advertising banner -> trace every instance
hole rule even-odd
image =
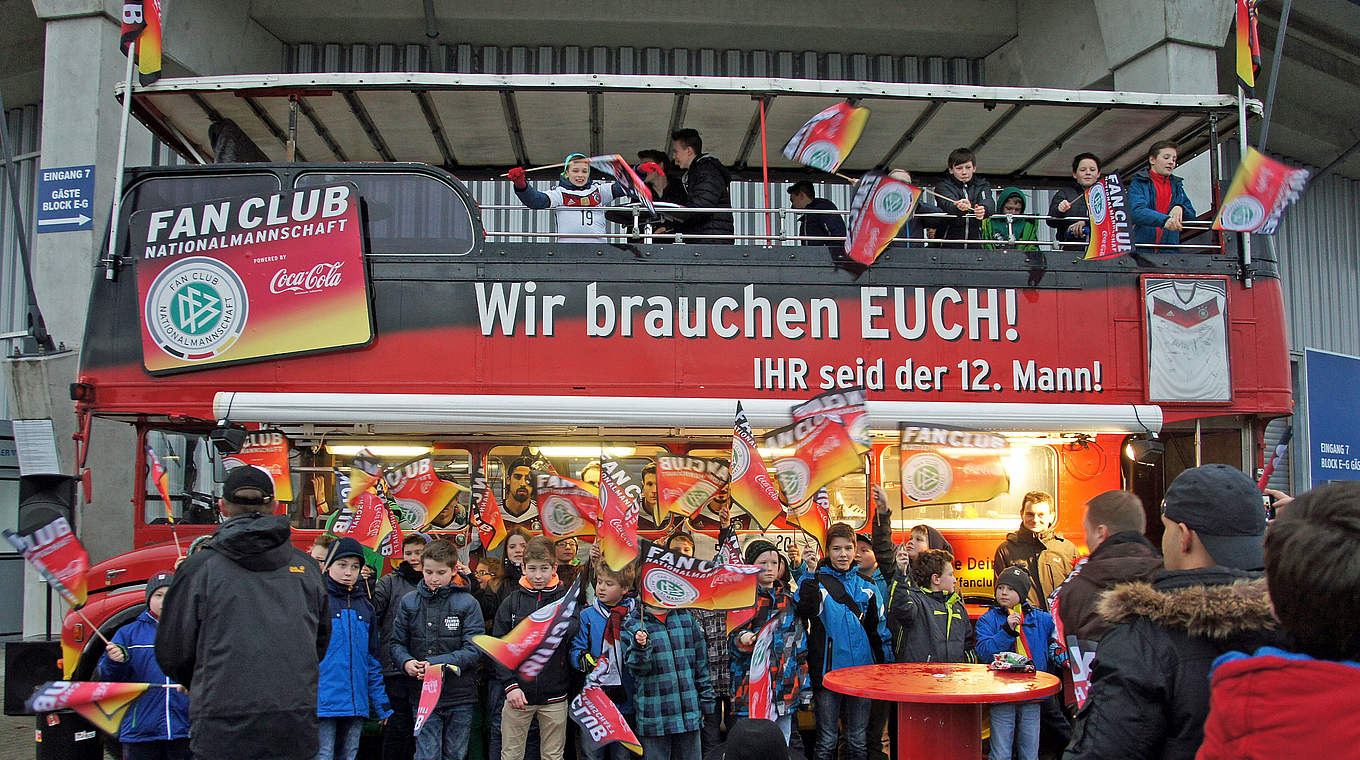
[[[951,427],[903,425],[900,430],[901,489],[903,504],[907,506],[924,504],[984,502],[1009,491],[1009,476],[1005,468],[1005,457],[1008,451],[1008,442],[1003,435]]]
[[[274,485],[275,498],[281,502],[290,502],[294,499],[289,462],[290,445],[284,434],[278,431],[263,430],[248,433],[242,447],[237,453],[226,456],[223,461],[224,468],[228,470],[241,466],[255,466],[269,473]]]
[[[134,213],[130,224],[130,248],[135,259],[142,320],[143,363],[146,371],[157,374],[216,365],[365,345],[373,338],[364,261],[358,190],[350,183],[264,196],[246,196]]]
[[[1315,487],[1334,481],[1360,481],[1360,382],[1360,358],[1310,349],[1305,349],[1305,381],[1307,400],[1309,485]]]
[[[1125,189],[1115,173],[1102,178],[1086,189],[1085,195],[1089,214],[1089,242],[1084,258],[1088,260],[1114,258],[1133,251],[1130,223],[1128,218]]]

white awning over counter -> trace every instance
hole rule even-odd
[[[554,435],[597,435],[603,430],[685,431],[689,433],[730,430],[738,399],[566,396],[218,392],[213,400],[216,419],[289,427],[370,425],[376,433],[395,430],[448,434],[465,433],[550,431]],[[1154,434],[1161,430],[1164,415],[1157,405],[923,402],[870,400],[866,403],[872,429],[896,430],[901,423],[957,425],[997,432],[1102,433]],[[769,429],[789,424],[792,400],[742,399],[743,408],[754,429]]]

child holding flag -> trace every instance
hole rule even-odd
[[[1030,658],[1038,671],[1047,670],[1047,646],[1055,628],[1050,613],[1035,609],[1026,601],[1031,587],[1030,577],[1023,568],[1012,566],[1001,572],[995,590],[996,605],[981,616],[977,625],[977,650],[980,657],[987,661],[1000,652],[1017,652]],[[1017,749],[1020,760],[1037,760],[1038,754],[1041,704],[1041,700],[1021,703],[992,704],[990,711],[991,737],[990,760],[1011,760],[1013,746]]]
[[[751,716],[751,663],[759,632],[772,619],[778,619],[772,634],[768,665],[768,682],[777,724],[787,745],[790,739],[793,719],[799,704],[811,701],[812,692],[807,660],[807,632],[796,616],[796,600],[782,579],[788,570],[788,563],[775,544],[759,537],[747,546],[744,558],[746,563],[760,566],[755,613],[751,620],[733,631],[729,651],[731,655],[730,666],[734,691],[732,709],[733,719],[748,717],[764,719],[764,715]]]
[[[443,668],[442,687],[435,708],[427,718],[416,740],[415,760],[466,760],[477,695],[476,670],[481,654],[473,643],[473,638],[485,632],[481,608],[470,592],[470,583],[456,575],[457,549],[448,540],[438,539],[428,543],[422,554],[422,581],[401,600],[393,627],[391,646],[392,658],[410,678],[424,680],[427,670]],[[413,706],[418,704],[421,689],[417,687],[410,692]]]
[[[154,684],[165,688],[151,688],[139,697],[121,724],[118,737],[124,748],[123,757],[129,760],[157,759],[186,760],[190,759],[188,698],[182,688],[176,685],[165,675],[155,658],[154,643],[165,596],[172,579],[172,573],[163,571],[155,574],[148,580],[146,588],[147,608],[131,623],[119,629],[113,636],[97,666],[96,679]]]
[[[910,570],[910,583],[894,585],[888,616],[896,631],[895,652],[897,662],[976,662],[976,644],[974,630],[961,596],[957,593],[953,565],[953,556],[943,550],[927,549],[919,553]]]
[[[364,548],[356,539],[342,536],[332,544],[325,564],[331,631],[327,651],[319,666],[318,711],[320,731],[320,744],[316,760],[354,760],[358,753],[359,740],[364,722],[373,711],[384,722],[392,715],[382,678],[381,667],[374,652],[376,616],[364,584],[360,583],[360,569],[364,564]]]
[[[565,235],[558,240],[565,242],[606,243],[607,239],[601,236],[606,232],[605,211],[601,208],[629,195],[620,183],[591,183],[590,178],[591,165],[588,156],[574,152],[564,159],[558,185],[545,193],[528,186],[525,169],[514,167],[507,174],[520,201],[530,209],[556,209],[556,230]]]
[[[658,609],[649,605],[644,607],[642,616],[629,616],[624,624],[625,664],[635,683],[636,733],[644,749],[646,760],[699,760],[701,756],[701,729],[704,717],[714,711],[715,701],[703,632],[689,609]]]
[[[568,717],[568,701],[571,691],[570,672],[567,662],[569,646],[558,648],[542,666],[537,676],[531,680],[521,679],[518,674],[503,667],[498,668],[503,679],[505,700],[501,716],[501,760],[524,760],[531,725],[537,719],[542,760],[562,760],[565,748]],[[505,637],[520,622],[538,610],[562,599],[569,592],[557,576],[555,545],[543,536],[533,536],[524,549],[523,575],[517,587],[508,595],[498,610],[492,636]]]
[[[632,675],[623,666],[623,628],[625,619],[636,616],[637,600],[631,596],[636,572],[631,565],[620,571],[613,570],[601,560],[592,567],[595,577],[595,600],[580,612],[580,627],[571,643],[570,660],[582,673],[590,674],[603,656],[610,664],[599,680],[606,694],[617,707],[620,714],[631,726],[634,722],[634,707],[632,701],[634,686]],[[609,744],[607,751],[592,751],[592,743],[582,734],[581,755],[586,760],[598,760],[606,754],[613,760],[623,760],[630,755],[622,743]]]

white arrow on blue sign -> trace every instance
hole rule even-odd
[[[44,233],[92,229],[92,208],[94,199],[95,165],[80,166],[47,168],[39,170],[36,223],[38,233]]]

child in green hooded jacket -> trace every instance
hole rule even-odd
[[[1015,187],[1007,187],[998,196],[998,212],[984,220],[982,227],[982,237],[998,242],[986,244],[989,249],[1014,249],[1030,251],[1040,250],[1037,244],[1023,244],[1027,242],[1037,242],[1038,225],[1034,219],[1018,219],[1013,216],[1026,213],[1027,201],[1022,191]]]

